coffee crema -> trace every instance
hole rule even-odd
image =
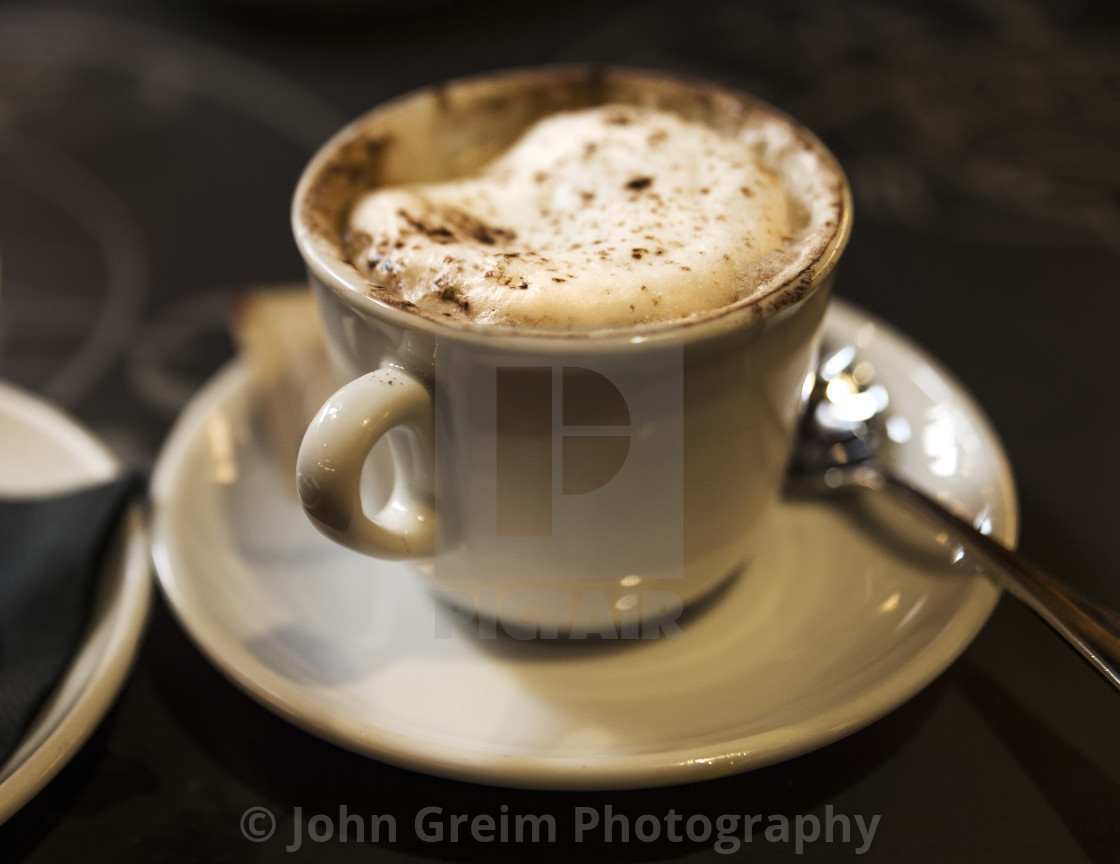
[[[666,111],[617,104],[555,114],[537,122],[505,153],[470,177],[439,183],[371,190],[354,205],[349,218],[349,243],[353,263],[371,284],[431,313],[479,322],[553,326],[631,324],[681,318],[745,298],[791,255],[814,225],[799,147],[790,154],[781,124],[765,123],[732,136]]]

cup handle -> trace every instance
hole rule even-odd
[[[329,398],[312,421],[303,438],[297,462],[297,487],[304,509],[320,532],[346,547],[381,559],[398,560],[429,556],[434,553],[435,519],[433,476],[434,433],[432,396],[426,387],[415,378],[398,368],[384,367],[347,383]],[[361,491],[362,469],[373,447],[383,436],[389,435],[394,457],[394,486],[389,500],[375,517],[371,518],[363,511]]]

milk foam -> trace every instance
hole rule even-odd
[[[729,135],[671,113],[629,105],[611,105],[550,115],[529,129],[510,150],[473,176],[444,183],[372,190],[357,201],[350,214],[352,261],[373,285],[436,315],[465,316],[476,322],[566,326],[632,324],[678,318],[729,304],[748,295],[794,255],[789,250],[816,220],[812,205],[791,194],[790,184],[812,187],[814,175],[804,148],[790,146],[780,125]]]

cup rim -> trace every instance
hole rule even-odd
[[[520,350],[547,341],[556,347],[603,348],[707,338],[768,317],[790,307],[799,306],[833,271],[851,235],[853,205],[850,184],[837,159],[812,131],[792,116],[759,98],[721,84],[678,73],[614,65],[571,64],[512,68],[455,78],[408,91],[379,104],[350,121],[320,146],[302,171],[292,199],[290,218],[296,245],[311,275],[351,308],[410,330],[426,330],[439,336]],[[527,82],[553,78],[558,81],[597,78],[697,87],[786,121],[837,177],[836,225],[826,244],[804,266],[761,291],[726,305],[679,318],[635,324],[593,325],[570,329],[499,323],[480,324],[465,318],[442,319],[402,307],[370,292],[368,282],[332,243],[308,225],[303,216],[303,204],[317,177],[345,144],[358,138],[370,122],[404,104],[429,95],[439,98],[451,89],[521,78]]]

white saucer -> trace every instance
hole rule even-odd
[[[148,542],[138,506],[128,512],[105,560],[88,631],[62,680],[14,753],[0,768],[0,823],[4,822],[51,780],[84,743],[110,707],[125,680],[140,642],[152,593]],[[10,385],[0,383],[0,495],[16,496],[59,493],[113,478],[121,469],[112,453],[76,422],[52,406]]]
[[[864,726],[907,700],[944,670],[974,638],[994,607],[999,593],[988,581],[953,571],[948,550],[885,507],[808,503],[784,503],[775,517],[773,547],[708,607],[683,620],[681,638],[580,645],[485,639],[455,626],[407,565],[384,563],[348,552],[317,534],[295,501],[293,477],[277,469],[260,437],[245,367],[228,367],[191,403],[167,442],[153,479],[153,542],[158,578],[182,624],[213,662],[253,697],[306,730],[358,752],[435,775],[510,786],[544,788],[622,788],[686,782],[751,769],[814,749]],[[916,480],[986,513],[998,538],[1014,543],[1017,513],[1010,472],[998,440],[968,396],[927,356],[864,314],[837,302],[827,322],[830,334],[862,344],[912,433],[898,453],[899,464]]]

